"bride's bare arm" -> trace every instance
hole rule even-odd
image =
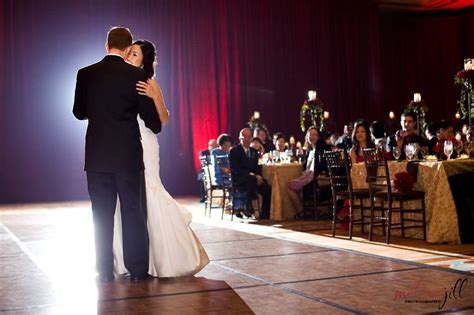
[[[166,124],[169,119],[169,112],[165,105],[163,95],[160,87],[156,81],[152,79],[148,79],[147,82],[139,81],[137,84],[137,90],[139,94],[148,96],[153,99],[156,108],[160,118],[162,124]]]

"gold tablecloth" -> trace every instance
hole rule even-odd
[[[454,175],[474,170],[474,160],[472,159],[444,161],[437,161],[431,162],[425,161],[418,163],[417,181],[414,188],[425,192],[426,219],[427,221],[427,241],[433,243],[441,243],[460,244],[460,240],[457,213],[456,208],[447,177]],[[364,163],[357,163],[352,166],[351,175],[354,188],[365,188],[368,186],[366,180],[366,172]],[[406,171],[407,163],[406,161],[399,162],[389,161],[389,171],[392,176],[397,172]],[[422,238],[422,233],[421,229],[409,229],[405,235],[409,237]],[[398,222],[398,218],[394,217],[394,222]],[[399,230],[395,230],[395,235],[399,234]],[[410,207],[410,203],[407,203],[407,207]]]
[[[288,196],[287,189],[287,184],[289,181],[302,175],[303,169],[301,164],[271,164],[262,166],[262,172],[263,176],[272,187],[272,192],[270,210],[270,219],[275,220],[281,220],[293,218],[296,212]]]

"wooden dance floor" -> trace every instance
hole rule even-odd
[[[215,210],[211,219],[203,217],[203,206],[188,198],[179,200],[192,210],[195,219],[192,225],[196,234],[201,240],[211,259],[211,263],[195,277],[168,279],[155,279],[148,282],[131,283],[124,277],[116,279],[115,283],[96,283],[94,279],[94,252],[90,205],[86,202],[4,206],[0,207],[0,314],[208,314],[297,314],[301,313],[312,314],[408,314],[450,312],[455,311],[459,314],[474,314],[474,273],[420,262],[445,254],[386,246],[382,244],[371,244],[292,230],[269,224],[265,225],[250,224],[238,220],[220,219],[220,211]],[[467,262],[470,256],[463,256]]]

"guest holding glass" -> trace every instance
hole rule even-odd
[[[388,139],[387,150],[393,152],[394,148],[398,148],[401,152],[401,158],[404,159],[405,157],[404,149],[407,144],[412,143],[417,143],[421,146],[427,146],[427,140],[421,136],[416,133],[416,127],[417,121],[416,114],[411,112],[406,112],[401,115],[400,122],[402,129],[397,131],[395,135],[391,135]]]

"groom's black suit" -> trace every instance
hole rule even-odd
[[[133,276],[144,276],[148,270],[148,246],[145,216],[140,205],[140,193],[143,176],[143,155],[137,118],[137,113],[144,120],[147,127],[156,133],[161,132],[161,122],[152,100],[148,97],[139,95],[136,90],[136,82],[147,80],[142,69],[127,64],[120,56],[108,55],[100,62],[79,70],[77,76],[73,113],[76,118],[89,120],[86,137],[85,169],[87,173],[88,189],[92,204],[95,234],[97,270],[101,276],[111,277],[113,270],[113,255],[112,250],[114,215],[118,193],[120,199],[122,219],[124,262],[127,268]]]

